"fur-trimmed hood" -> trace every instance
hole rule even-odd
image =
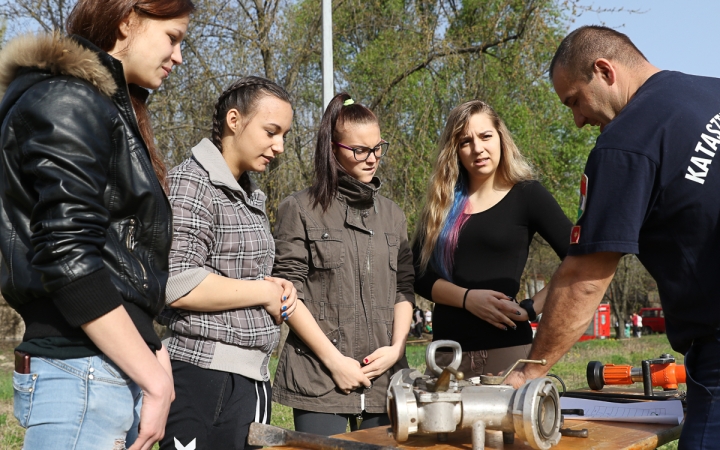
[[[24,35],[11,40],[0,52],[0,100],[4,97],[6,91],[11,82],[17,77],[18,70],[22,68],[36,68],[48,71],[54,75],[66,75],[82,79],[97,87],[101,93],[110,97],[116,92],[118,87],[109,69],[102,64],[96,52],[83,46],[71,37],[58,33],[35,35]]]

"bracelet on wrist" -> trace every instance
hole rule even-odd
[[[466,310],[466,302],[468,294],[470,291],[470,289],[467,289],[464,294],[463,299],[462,305],[462,309]]]
[[[528,298],[519,302],[519,306],[524,309],[525,309],[528,315],[528,319],[529,321],[533,321],[537,319],[537,314],[534,308],[534,301],[532,298]]]

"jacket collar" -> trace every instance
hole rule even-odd
[[[367,209],[374,205],[374,200],[381,186],[380,180],[375,176],[369,183],[364,183],[348,175],[340,174],[338,182],[338,196],[346,202],[350,207],[361,209]]]
[[[247,194],[234,177],[220,151],[209,139],[203,138],[196,146],[192,148],[192,153],[195,159],[207,172],[210,180],[213,185],[226,188],[241,195],[248,201]],[[264,200],[264,195],[252,179],[250,179],[251,191],[251,197],[256,201],[260,201]]]
[[[89,41],[77,35],[73,35],[69,37],[87,50],[95,53],[101,65],[109,71],[117,87],[118,87],[112,95],[112,99],[134,131],[139,136],[143,136],[140,132],[136,115],[132,104],[129,90],[131,86],[138,99],[145,103],[149,95],[148,91],[136,85],[128,85],[125,80],[122,62],[107,53]]]
[[[118,87],[125,84],[121,63],[85,39],[76,36],[69,37],[59,33],[45,33],[36,35],[25,35],[14,39],[7,43],[0,53],[0,97],[4,96],[5,91],[12,81],[21,73],[21,69],[35,69],[48,72],[52,75],[66,75],[85,80],[95,86],[106,96],[111,97],[118,91]],[[116,73],[118,69],[122,78],[118,79]],[[116,64],[109,64],[108,59],[114,60]]]

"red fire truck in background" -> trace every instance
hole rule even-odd
[[[610,305],[606,303],[601,303],[598,307],[585,333],[580,337],[579,341],[582,341],[596,339],[604,339],[609,337],[611,328],[610,323]],[[538,321],[530,322],[533,330],[533,336],[535,333],[538,325]]]
[[[661,333],[665,333],[666,329],[663,309],[659,307],[647,307],[640,309],[640,315],[642,316],[643,326],[642,334]]]

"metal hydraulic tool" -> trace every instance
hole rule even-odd
[[[668,354],[663,354],[657,359],[642,360],[641,367],[634,367],[627,365],[603,364],[597,361],[589,362],[587,368],[587,379],[589,387],[593,390],[600,391],[606,385],[630,385],[637,382],[642,382],[644,395],[653,399],[684,397],[684,393],[678,390],[678,384],[686,383],[686,375],[685,366],[676,364],[674,356]],[[662,387],[662,391],[654,390],[653,387]]]
[[[417,433],[436,433],[439,441],[447,441],[447,435],[460,429],[472,428],[472,440],[473,450],[485,449],[485,430],[502,430],[505,443],[511,443],[515,434],[535,449],[548,449],[559,442],[561,421],[560,399],[557,389],[550,378],[539,378],[531,381],[516,390],[511,386],[502,384],[509,373],[520,363],[546,364],[546,361],[520,360],[508,369],[503,377],[485,375],[467,380],[458,370],[462,356],[461,347],[457,342],[446,340],[432,342],[426,349],[426,364],[433,375],[424,375],[413,369],[403,369],[392,377],[388,390],[387,409],[391,420],[393,437],[399,442],[405,442],[410,435]],[[436,364],[436,353],[439,348],[453,349],[453,359],[448,367],[442,368]]]

